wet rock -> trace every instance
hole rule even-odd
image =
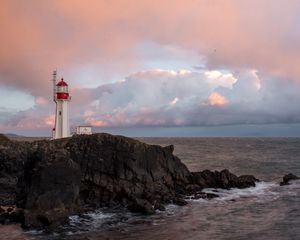
[[[185,200],[181,197],[176,197],[173,199],[173,203],[180,206],[184,206],[188,204],[186,200]]]
[[[166,210],[165,206],[161,203],[155,203],[154,208],[154,210],[165,211]]]
[[[222,188],[226,189],[235,188],[245,188],[255,186],[255,182],[260,181],[251,175],[244,175],[239,177],[231,173],[226,169],[225,169],[220,172],[216,171],[205,170],[201,172],[192,172],[191,175],[191,182],[198,185],[202,188]]]
[[[243,176],[239,176],[237,180],[237,186],[238,188],[242,188],[255,187],[256,185],[255,183],[260,181],[252,175],[241,175]]]
[[[212,193],[210,193],[200,192],[195,194],[190,198],[195,200],[200,199],[212,199],[218,197],[219,197],[219,195]]]
[[[208,199],[212,199],[218,197],[219,197],[219,195],[212,193],[204,193],[206,194],[205,198]]]
[[[300,179],[300,177],[297,176],[291,173],[288,174],[283,177],[283,181],[281,183],[280,181],[280,186],[289,185],[290,183],[290,181],[295,180],[296,180]]]
[[[201,190],[201,187],[199,185],[195,184],[188,184],[186,187],[187,194],[190,194],[188,193],[192,194]]]
[[[0,224],[4,224],[19,223],[23,221],[24,220],[23,215],[23,209],[19,209],[14,206],[5,207],[1,206],[0,207]]]
[[[154,209],[150,202],[146,200],[142,199],[135,199],[127,208],[133,212],[137,212],[147,214],[151,214],[155,213]]]

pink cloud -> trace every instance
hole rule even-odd
[[[228,104],[229,102],[226,98],[217,92],[212,92],[209,96],[208,101],[209,105],[216,106],[223,106]]]
[[[47,99],[43,97],[40,96],[35,98],[35,103],[36,105],[45,106],[48,104],[49,104],[49,99]]]
[[[300,69],[298,65],[300,61],[300,32],[297,27],[299,2],[291,0],[288,5],[284,2],[262,1],[256,0],[244,2],[235,0],[227,1],[193,1],[175,2],[170,0],[162,1],[155,0],[147,1],[121,1],[115,2],[90,0],[88,4],[79,0],[23,2],[12,0],[3,2],[0,12],[2,29],[1,33],[0,68],[1,82],[22,89],[28,90],[36,96],[47,93],[49,86],[47,81],[50,76],[52,69],[58,67],[67,72],[77,68],[82,65],[91,64],[100,69],[99,74],[110,76],[117,72],[124,73],[131,69],[133,65],[138,66],[139,58],[135,48],[142,42],[150,40],[162,45],[169,44],[185,48],[204,56],[209,67],[217,68],[222,65],[232,69],[241,68],[254,68],[264,72],[290,79],[300,79]]]
[[[53,127],[55,123],[55,115],[53,114],[50,115],[44,118],[44,122],[46,124],[42,126],[44,127],[45,125],[48,126]]]
[[[86,119],[85,122],[90,125],[96,127],[104,127],[108,126],[108,123],[104,121],[95,119],[95,118],[90,117]]]

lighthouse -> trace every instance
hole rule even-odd
[[[69,103],[71,99],[68,89],[68,85],[64,80],[62,77],[61,80],[57,82],[56,79],[56,71],[54,71],[53,74],[53,99],[56,104],[55,125],[54,129],[52,134],[54,139],[64,138],[70,136],[69,115]]]

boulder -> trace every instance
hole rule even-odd
[[[183,199],[183,197],[176,197],[173,199],[173,203],[180,206],[184,206],[188,204],[186,200]]]
[[[295,180],[296,180],[300,179],[300,177],[297,176],[291,173],[288,174],[283,177],[283,181],[281,183],[280,181],[280,186],[289,185],[290,183],[290,181]]]
[[[166,210],[165,206],[161,203],[155,203],[154,206],[154,210],[165,211]]]
[[[252,175],[241,175],[243,176],[239,176],[237,180],[237,186],[238,188],[242,188],[255,187],[256,185],[255,183],[260,181]]]
[[[133,212],[137,212],[147,214],[153,214],[155,211],[154,206],[152,206],[150,202],[146,200],[142,199],[135,199],[127,208]]]

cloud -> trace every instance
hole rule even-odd
[[[228,104],[228,100],[217,92],[212,92],[214,93],[211,93],[208,99],[208,103],[213,106],[223,106],[227,104]]]
[[[45,106],[49,104],[49,100],[44,98],[44,97],[39,96],[35,98],[35,104],[38,105]]]
[[[152,70],[132,74],[123,81],[106,85],[90,90],[89,96],[93,96],[88,101],[88,113],[82,120],[80,111],[76,113],[77,119],[89,124],[101,121],[99,126],[134,126],[138,125],[147,126],[203,126],[241,124],[293,123],[298,123],[300,119],[300,111],[298,107],[300,86],[296,83],[288,84],[281,80],[258,75],[258,71],[246,70],[233,75],[228,73],[211,75],[204,72]],[[74,92],[74,98],[80,98],[80,92]]]
[[[170,105],[176,105],[176,104],[179,100],[176,96],[170,103]]]
[[[256,70],[245,70],[230,74],[221,72],[210,74],[206,71],[196,72],[185,70],[161,70],[158,69],[133,73],[121,81],[103,85],[96,88],[76,88],[71,91],[72,100],[70,105],[71,113],[71,126],[89,124],[98,127],[106,127],[159,126],[163,127],[178,126],[210,126],[244,124],[300,123],[300,111],[299,107],[300,97],[300,86],[296,83],[285,84],[285,81],[264,75],[260,75]],[[54,103],[47,102],[42,99],[36,98],[37,105],[28,110],[7,114],[4,119],[0,114],[1,128],[32,129],[51,129],[54,123]]]
[[[207,68],[214,69],[225,67],[231,70],[244,69],[254,69],[279,78],[299,81],[300,75],[300,69],[297,65],[300,61],[300,31],[297,25],[299,18],[298,10],[300,6],[299,1],[291,0],[287,5],[284,1],[275,3],[271,0],[263,1],[257,0],[242,2],[237,0],[225,1],[205,1],[207,0],[176,2],[170,0],[162,1],[155,0],[147,1],[122,1],[115,2],[91,0],[87,2],[76,0],[67,0],[63,1],[53,0],[22,2],[15,0],[7,0],[2,3],[0,12],[1,20],[0,80],[4,84],[28,91],[35,96],[49,95],[47,82],[52,70],[57,67],[65,73],[72,75],[80,69],[84,70],[87,66],[92,66],[94,74],[98,74],[98,78],[93,81],[99,81],[100,85],[115,74],[124,75],[135,69],[139,70],[140,63],[152,57],[148,55],[140,55],[138,46],[145,42],[150,41],[162,46],[173,46],[169,53],[176,54],[176,47],[186,50],[205,58]],[[159,56],[159,52],[153,52],[154,56]]]

